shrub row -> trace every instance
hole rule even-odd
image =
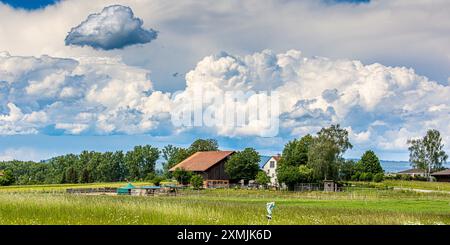
[[[378,173],[374,174],[369,172],[356,172],[351,178],[352,181],[367,181],[380,182],[384,180],[384,174],[382,173]]]

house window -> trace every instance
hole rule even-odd
[[[270,168],[275,168],[275,162],[274,161],[270,161]]]

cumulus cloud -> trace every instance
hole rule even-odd
[[[39,150],[34,148],[26,147],[19,147],[17,148],[9,147],[0,151],[0,161],[9,161],[13,160],[30,161],[38,161],[46,159],[50,159],[50,158],[58,155],[54,152],[50,152],[40,149]]]
[[[198,127],[171,124],[170,113],[181,105],[186,105],[186,110],[192,110],[191,105],[200,107],[205,114],[220,111],[227,106],[226,102],[216,100],[228,91],[237,91],[247,94],[247,99],[237,104],[237,110],[248,110],[261,95],[249,93],[263,91],[271,98],[272,93],[279,93],[279,137],[286,139],[316,132],[322,127],[338,122],[349,130],[352,141],[366,147],[388,150],[405,149],[407,138],[423,135],[428,128],[435,128],[442,132],[446,145],[450,144],[450,106],[450,86],[438,83],[418,74],[412,69],[401,67],[391,67],[376,63],[367,65],[355,60],[304,56],[300,51],[292,50],[282,53],[266,50],[252,54],[241,56],[224,53],[204,57],[186,76],[186,88],[178,93],[171,94],[153,90],[148,70],[127,66],[119,58],[93,58],[63,59],[44,56],[39,58],[14,56],[5,53],[0,56],[0,111],[0,134],[36,133],[54,131],[69,134],[159,134],[163,132],[170,135],[192,131],[228,137],[257,137],[266,125],[257,120],[249,120],[248,124],[239,127],[220,124],[202,125]],[[203,91],[208,93],[200,101],[197,95]]]
[[[52,132],[60,130],[64,133],[71,134],[93,133],[100,134],[123,133],[141,133],[150,131],[158,126],[165,114],[169,110],[170,104],[168,95],[160,92],[153,92],[149,71],[124,65],[119,58],[81,58],[77,60],[56,58],[47,56],[39,57],[25,57],[3,54],[0,58],[0,133],[4,135],[37,133],[45,130]]]
[[[278,54],[268,50],[245,56],[235,56],[224,53],[206,57],[198,63],[196,67],[186,75],[187,88],[179,95],[194,99],[197,90],[208,91],[214,97],[225,91],[238,90],[246,92],[264,90],[277,92],[281,95],[280,102],[281,133],[283,137],[295,137],[315,132],[322,127],[334,123],[340,123],[349,130],[354,141],[368,146],[391,150],[404,149],[407,138],[422,134],[429,128],[439,129],[446,136],[445,141],[449,142],[450,129],[447,123],[450,119],[450,108],[446,105],[450,104],[450,86],[437,83],[415,73],[413,69],[402,67],[389,67],[377,63],[368,65],[356,60],[338,59],[331,59],[320,57],[304,57],[300,51],[292,50]],[[254,135],[260,128],[251,126],[230,130],[219,125],[216,132],[221,135]],[[203,107],[213,105],[213,100],[204,100]],[[215,109],[220,110],[221,105],[217,105]]]
[[[110,50],[113,49],[120,49],[130,45],[148,43],[157,38],[157,31],[150,29],[148,30],[143,28],[143,21],[135,16],[131,8],[126,6],[116,5],[106,7],[99,13],[95,13],[88,16],[86,20],[79,25],[71,29],[65,40],[65,45],[90,46],[96,49]]]

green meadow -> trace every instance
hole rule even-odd
[[[261,190],[220,189],[212,190],[183,190],[176,196],[151,196],[147,197],[131,196],[112,196],[100,195],[94,196],[70,194],[64,193],[65,188],[114,186],[112,184],[100,184],[80,185],[15,186],[0,187],[0,224],[156,224],[252,224],[263,225],[267,224],[265,204],[270,201],[275,201],[276,205],[270,224],[408,224],[450,224],[450,194],[440,193],[421,193],[410,191],[375,188],[357,188],[349,191],[333,193],[317,192],[296,192]],[[115,183],[118,187],[124,183]]]

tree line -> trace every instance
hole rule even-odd
[[[170,173],[168,170],[194,153],[201,151],[215,151],[220,149],[216,139],[197,139],[188,147],[184,148],[171,145],[164,146],[161,150],[150,145],[138,146],[127,152],[119,151],[107,152],[84,151],[79,154],[71,154],[55,157],[45,162],[17,161],[0,162],[0,169],[7,173],[9,180],[2,184],[39,184],[62,183],[84,183],[146,180],[158,183],[164,179],[176,179],[179,183],[200,185],[202,181],[201,177],[182,169]],[[343,155],[347,149],[352,148],[348,138],[348,132],[336,124],[328,128],[324,128],[315,136],[307,135],[289,142],[285,145],[277,172],[279,182],[291,187],[297,183],[308,182],[317,182],[326,179],[349,179],[359,172],[364,173],[376,174],[382,171],[378,158],[370,150],[358,165],[352,161],[344,160]],[[271,180],[259,167],[260,155],[254,148],[247,148],[233,154],[225,165],[225,170],[232,181],[243,180],[255,180],[261,184],[266,184]],[[156,171],[155,165],[160,156],[163,158],[162,171]]]
[[[178,147],[171,145],[167,145],[161,150],[150,145],[136,146],[131,150],[126,152],[121,151],[109,152],[84,151],[79,154],[68,154],[55,157],[43,162],[23,161],[14,160],[0,162],[0,170],[3,176],[0,176],[0,185],[6,185],[15,184],[19,185],[34,184],[52,184],[75,183],[109,182],[124,181],[132,181],[145,180],[159,183],[162,179],[168,179],[172,178],[172,174],[168,171],[171,167],[180,162],[197,151],[209,151],[218,150],[218,144],[216,140],[210,139],[197,139],[187,148]],[[161,155],[164,160],[162,171],[156,171],[156,163]],[[199,182],[197,177],[196,183]]]
[[[9,173],[14,177],[14,184],[44,184],[67,183],[113,182],[116,181],[144,179],[150,174],[155,172],[155,164],[159,157],[159,150],[149,145],[143,146],[136,146],[131,150],[125,153],[123,151],[107,152],[84,151],[79,154],[68,154],[56,157],[44,162],[20,161],[15,160],[4,162],[0,162],[0,168]]]
[[[169,169],[193,154],[200,151],[219,151],[219,145],[215,139],[197,139],[188,147],[184,148],[171,145],[164,146],[161,150],[150,145],[136,146],[131,150],[126,152],[121,151],[107,152],[84,151],[79,154],[71,154],[55,157],[45,162],[19,161],[12,161],[0,162],[0,185],[25,184],[85,183],[146,180],[158,183],[164,179],[175,179],[179,182],[185,184],[190,183],[194,186],[201,187],[202,177],[179,168],[171,173]],[[300,138],[290,141],[285,145],[276,171],[279,184],[283,183],[292,189],[296,184],[303,183],[319,182],[326,180],[383,181],[384,173],[379,159],[373,151],[369,150],[364,153],[359,161],[344,159],[343,154],[354,146],[349,142],[348,131],[342,128],[337,124],[326,128],[322,128],[315,136],[308,134]],[[426,136],[420,139],[409,140],[410,161],[413,167],[426,170],[428,177],[431,172],[442,169],[448,157],[443,150],[442,138],[437,130],[429,130]],[[258,183],[263,185],[270,182],[270,178],[259,168],[260,156],[254,148],[247,148],[233,154],[225,165],[225,170],[232,181],[241,180],[254,180]],[[163,160],[163,169],[158,172],[155,167],[156,163],[161,156]]]

